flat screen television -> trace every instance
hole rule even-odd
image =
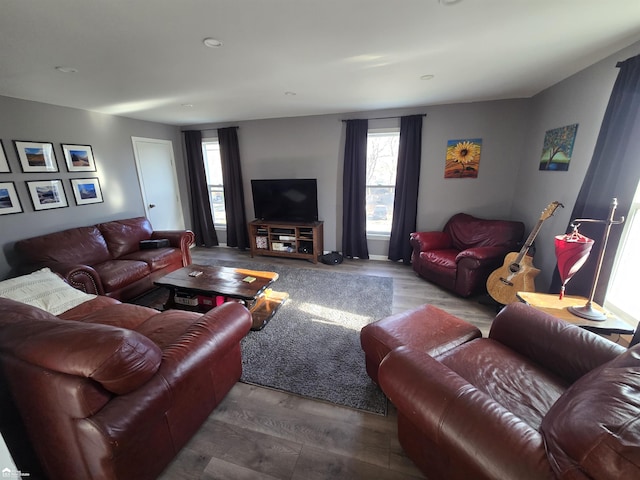
[[[318,220],[317,185],[316,179],[253,179],[251,182],[255,215],[257,219],[268,221],[312,222]]]

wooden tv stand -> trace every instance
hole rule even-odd
[[[258,256],[268,256],[305,259],[317,264],[319,255],[323,254],[323,221],[307,222],[295,222],[255,220],[249,223],[249,230],[251,246],[251,257]]]

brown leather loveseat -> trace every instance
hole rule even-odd
[[[503,479],[507,480],[548,479],[640,479],[640,345],[627,349],[592,333],[519,303],[505,306],[494,320],[488,338],[480,338],[469,323],[451,316],[444,319],[445,326],[441,329],[436,309],[423,307],[384,319],[363,329],[361,339],[380,386],[398,411],[398,436],[403,449],[429,479]],[[373,361],[383,355],[378,365]]]
[[[174,310],[162,312],[140,306],[123,304],[109,297],[99,296],[56,316],[29,305],[0,297],[0,429],[18,469],[32,478],[67,479],[155,479],[196,431],[240,377],[242,368],[240,342],[252,326],[248,309],[233,301],[203,314]]]
[[[131,299],[153,288],[153,281],[168,273],[191,263],[190,245],[194,243],[194,234],[188,230],[154,231],[148,219],[143,216],[129,219],[112,221],[90,226],[74,228],[18,241],[14,247],[23,264],[23,273],[46,267],[59,274],[71,285],[87,293],[109,296],[123,301]],[[157,240],[169,240],[169,247],[141,250],[140,241]]]
[[[412,265],[415,272],[425,279],[465,297],[482,292],[486,287],[486,280],[492,272],[502,265],[506,254],[518,250],[524,234],[524,223],[514,221],[481,219],[464,213],[459,213],[449,218],[442,231],[415,232],[410,235],[410,242],[413,248]]]

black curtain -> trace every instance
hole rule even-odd
[[[343,195],[343,237],[342,241],[343,255],[349,258],[357,257],[363,259],[369,258],[366,234],[366,172],[367,148],[368,120],[364,119],[346,121],[346,134],[344,156]]]
[[[640,177],[640,54],[618,64],[620,69],[607,107],[592,159],[571,215],[571,221],[577,218],[608,219],[612,199],[617,197],[618,203],[615,218],[628,215]],[[566,285],[566,293],[589,297],[596,268],[599,249],[603,239],[604,224],[582,223],[578,231],[595,241],[593,249],[586,263]],[[623,227],[613,225],[611,231],[594,299],[596,303],[602,304],[606,295],[606,291]],[[557,267],[553,276],[550,292],[555,293],[560,292],[561,282]]]
[[[390,260],[395,261],[402,260],[404,264],[410,264],[412,251],[409,239],[410,234],[416,230],[416,225],[421,157],[422,133],[422,115],[413,115],[401,117],[400,137],[392,225],[388,256]]]
[[[205,172],[202,145],[202,135],[201,131],[184,131],[188,171],[190,182],[190,191],[192,222],[196,245],[201,246],[209,247],[218,245],[218,240],[213,221],[211,209],[209,189]]]
[[[249,248],[249,242],[244,204],[244,194],[237,131],[237,127],[218,128],[218,139],[222,164],[223,182],[227,227],[227,245],[241,249]]]

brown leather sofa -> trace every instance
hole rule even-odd
[[[250,329],[252,319],[247,309],[234,301],[203,314],[174,310],[162,312],[139,306],[122,304],[113,298],[98,296],[55,317],[41,309],[0,297],[0,429],[18,469],[32,478],[67,479],[152,479],[157,477],[239,379],[242,370],[240,342]]]
[[[425,279],[465,297],[485,291],[487,279],[492,272],[502,265],[506,254],[510,252],[519,250],[524,233],[524,223],[513,221],[480,219],[464,213],[458,213],[448,220],[442,231],[422,232],[415,232],[410,235],[410,242],[413,248],[412,265],[415,272]]]
[[[109,296],[123,301],[131,299],[153,288],[153,281],[168,273],[191,263],[190,245],[194,243],[194,235],[190,230],[170,231],[154,231],[148,219],[143,216],[129,219],[112,221],[90,226],[74,228],[18,241],[14,247],[22,262],[22,273],[46,267],[59,274],[71,285],[87,293]],[[169,239],[169,247],[141,250],[140,241]]]
[[[398,436],[403,449],[429,479],[581,479],[635,479],[640,477],[640,345],[628,350],[597,335],[519,303],[505,306],[494,320],[488,338],[475,338],[448,349],[451,335],[438,328],[438,321],[418,321],[415,317],[425,317],[420,308],[382,327],[361,333],[382,343],[419,335],[437,337],[443,335],[443,348],[432,353],[438,342],[432,338],[427,350],[416,341],[393,347],[379,364],[378,377],[380,386],[398,411]],[[456,328],[464,330],[465,321],[459,320]],[[368,348],[376,344],[369,339]]]

